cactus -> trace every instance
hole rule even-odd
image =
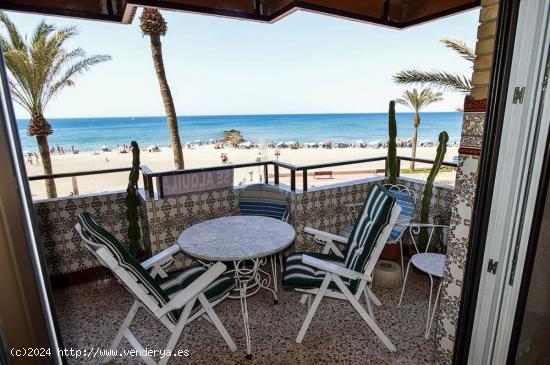
[[[435,159],[431,170],[426,182],[422,203],[420,215],[420,223],[428,223],[431,208],[431,204],[433,185],[436,176],[440,169],[446,153],[448,139],[449,139],[447,132],[444,131],[439,134],[439,143]],[[418,240],[420,247],[424,248],[428,245],[429,233],[427,229],[422,229],[419,234],[419,238]],[[435,237],[437,232],[433,232]]]
[[[391,184],[397,184],[397,156],[396,147],[397,125],[395,114],[395,101],[391,100],[389,104],[389,109],[388,130],[389,134],[388,147],[388,151],[386,163],[386,168],[388,172],[388,182]]]
[[[140,167],[140,151],[136,141],[132,141],[131,143],[133,159],[132,160],[132,168],[129,176],[129,180],[125,202],[127,209],[128,231],[129,251],[135,258],[143,252],[140,240],[141,236],[141,232],[139,224],[139,216],[138,211],[140,203],[138,188],[138,184]]]

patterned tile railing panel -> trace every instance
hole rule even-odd
[[[89,211],[97,220],[120,240],[125,242],[127,231],[126,223],[125,192],[42,201],[35,204],[39,225],[39,230],[46,252],[46,259],[51,275],[58,275],[98,266],[82,245],[81,239],[73,228],[79,213]],[[181,232],[191,226],[206,220],[238,213],[238,198],[241,188],[215,190],[150,200],[141,199],[140,224],[142,231],[142,237],[147,250],[154,255],[172,244],[176,243]],[[286,192],[290,209],[290,223],[296,229],[297,235],[295,243],[290,250],[320,250],[319,246],[312,241],[312,237],[303,233],[306,226],[336,233],[353,221],[347,205],[364,202],[373,183],[383,183],[383,178],[371,178],[359,182],[295,193]],[[433,211],[449,209],[453,187],[435,186],[433,197]],[[421,196],[423,189],[423,182],[403,178],[400,183],[410,186]],[[192,260],[179,254],[174,269],[185,267],[192,264]]]
[[[100,224],[122,241],[126,241],[127,231],[126,221],[125,192],[115,192],[107,194],[62,198],[40,201],[34,204],[37,219],[39,236],[44,248],[45,258],[50,275],[55,276],[98,266],[98,264],[82,244],[80,237],[74,228],[78,215],[85,211],[91,213]]]
[[[305,227],[311,227],[337,234],[346,226],[352,223],[354,218],[350,213],[348,205],[364,202],[373,183],[384,183],[384,178],[374,178],[357,184],[331,188],[310,192],[293,194],[290,223],[296,228],[297,237],[292,250],[319,250],[320,246],[312,241],[312,237],[304,232]],[[431,211],[448,221],[451,215],[451,205],[454,194],[454,187],[449,185],[434,185],[432,194]],[[416,180],[402,177],[398,182],[414,190],[417,197],[417,212],[420,212],[425,183],[421,180]]]
[[[292,196],[290,222],[296,230],[296,241],[290,250],[299,251],[317,251],[321,248],[318,244],[314,243],[312,237],[304,232],[304,227],[310,227],[333,233],[337,233],[352,222],[353,218],[349,212],[348,205],[364,202],[373,183],[383,181],[383,178],[374,178],[361,183],[330,188],[293,194]]]
[[[450,221],[451,213],[451,209],[455,191],[454,185],[438,184],[434,184],[432,191],[431,207],[430,211],[432,212],[431,218],[437,216],[443,218],[446,222]],[[398,179],[398,183],[403,185],[413,190],[416,195],[416,203],[417,207],[414,218],[418,220],[418,215],[421,209],[425,185],[425,181],[403,177]]]
[[[148,223],[148,232],[151,250],[153,255],[161,251],[167,247],[177,242],[178,237],[181,232],[193,225],[207,220],[234,214],[238,209],[238,196],[240,189],[225,189],[194,193],[173,197],[167,197],[156,200],[143,201],[147,213]],[[177,255],[177,260],[172,269],[182,268],[191,264],[192,260],[182,255]]]

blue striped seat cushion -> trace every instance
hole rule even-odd
[[[79,215],[78,220],[81,226],[82,235],[89,241],[84,241],[86,245],[90,246],[94,251],[102,247],[108,250],[120,266],[126,270],[145,290],[154,302],[161,307],[170,301],[176,294],[198,278],[202,274],[207,270],[204,268],[193,268],[186,271],[171,275],[167,278],[162,279],[158,278],[154,279],[141,265],[135,258],[131,256],[124,246],[110,233],[97,224],[90,214],[85,212]],[[204,293],[209,301],[213,302],[228,294],[229,290],[234,287],[234,282],[233,278],[226,276],[221,276],[208,286]],[[182,308],[168,312],[167,317],[172,323],[176,324],[181,314]],[[196,302],[192,310],[192,315],[201,308],[200,303]]]
[[[415,210],[415,204],[412,197],[407,193],[395,191],[389,192],[396,198],[396,202],[401,208],[399,216],[396,223],[393,228],[389,238],[390,242],[396,241],[401,235],[411,221],[413,217]]]
[[[239,207],[242,215],[250,215],[271,217],[278,219],[282,219],[287,209],[287,196],[276,187],[264,184],[254,184],[243,189],[239,195]]]

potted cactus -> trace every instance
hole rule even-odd
[[[388,132],[389,133],[388,148],[386,163],[386,169],[388,172],[387,178],[389,184],[397,184],[397,168],[398,170],[397,161],[396,141],[397,133],[397,123],[395,113],[395,101],[391,100],[389,104]]]
[[[145,252],[141,243],[141,230],[139,224],[139,207],[140,203],[138,185],[140,166],[140,151],[136,141],[131,141],[132,153],[132,168],[130,172],[125,203],[127,210],[128,232],[128,247],[130,254],[137,258],[143,256]]]
[[[431,203],[433,191],[433,185],[435,178],[441,167],[445,156],[449,137],[446,131],[444,131],[439,134],[439,143],[435,159],[425,185],[420,215],[420,223],[429,223],[429,220],[431,208]],[[418,242],[420,250],[424,250],[428,243],[429,233],[427,229],[421,229],[419,233]],[[433,224],[440,224],[445,223],[439,217],[434,217]],[[440,233],[439,230],[434,232],[434,237],[439,237]],[[430,246],[431,249],[436,246],[435,244]]]
[[[387,180],[389,184],[396,184],[398,171],[396,144],[397,128],[397,123],[395,113],[395,101],[391,100],[389,104],[388,130],[389,134],[388,145],[388,149],[386,162]],[[400,256],[400,249],[398,244],[386,244],[381,254],[381,258],[385,260],[397,260]]]

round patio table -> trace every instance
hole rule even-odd
[[[235,269],[228,271],[234,274],[237,286],[237,293],[230,298],[239,298],[241,303],[247,348],[247,356],[251,358],[251,344],[247,303],[247,298],[263,288],[272,292],[276,303],[278,299],[277,290],[277,264],[274,256],[271,261],[272,276],[261,268],[267,261],[269,257],[275,255],[286,248],[294,241],[296,233],[293,227],[284,221],[273,218],[258,216],[229,216],[206,221],[192,226],[184,231],[178,238],[178,244],[183,252],[190,256],[200,260],[211,261],[233,261]],[[269,287],[272,280],[273,288]]]

